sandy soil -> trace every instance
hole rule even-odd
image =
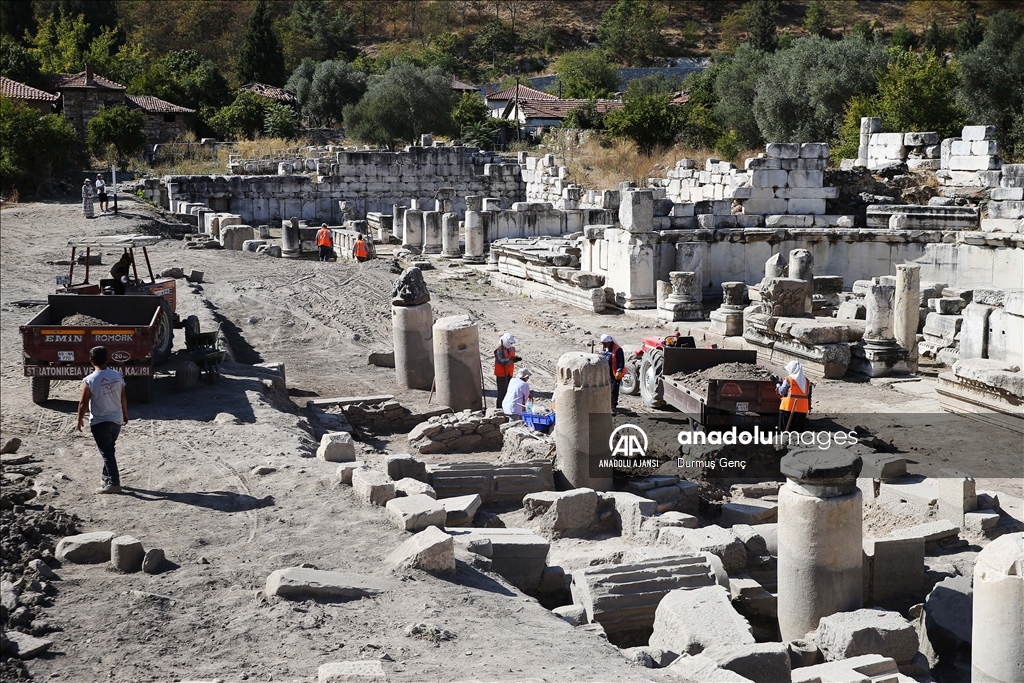
[[[219,323],[236,356],[219,384],[176,395],[168,373],[157,377],[154,403],[130,406],[131,420],[117,442],[125,496],[94,496],[102,465],[90,436],[74,432],[77,383],[57,383],[45,408],[32,404],[22,371],[19,327],[40,309],[15,305],[15,301],[44,299],[67,268],[46,263],[66,258],[67,238],[150,230],[159,214],[145,204],[127,199],[121,215],[84,220],[76,203],[36,203],[4,208],[0,228],[3,290],[0,294],[0,424],[4,438],[18,436],[45,471],[36,478],[56,490],[40,500],[81,516],[84,531],[109,530],[138,537],[146,547],[164,548],[173,568],[158,575],[120,575],[102,566],[67,565],[59,569],[59,592],[45,618],[59,627],[51,654],[27,664],[36,680],[95,681],[162,681],[219,677],[229,680],[314,680],[318,665],[331,661],[382,658],[390,680],[667,680],[662,672],[635,668],[596,635],[571,627],[497,577],[463,565],[450,582],[420,573],[403,574],[401,588],[378,598],[339,604],[267,602],[259,593],[269,572],[307,562],[318,568],[386,575],[382,559],[406,537],[387,521],[382,510],[357,504],[349,488],[336,485],[333,465],[311,458],[319,433],[303,409],[308,397],[393,394],[406,405],[425,405],[427,393],[398,391],[392,370],[366,365],[369,351],[391,348],[389,299],[394,276],[386,259],[357,265],[286,261],[244,253],[185,249],[181,241],[166,240],[149,251],[156,270],[172,266],[206,271],[201,289],[179,282],[179,312],[200,315],[204,329]],[[490,289],[480,271],[444,267],[426,273],[436,317],[466,312],[478,321],[485,356],[505,330],[516,334],[518,352],[532,368],[535,393],[550,396],[557,357],[568,350],[586,350],[607,330],[628,350],[661,328],[647,315],[590,314],[555,303],[513,297]],[[879,414],[872,431],[903,449],[939,454],[958,447],[915,423],[940,411],[926,379],[912,385],[826,381],[815,386],[815,403],[838,415]],[[250,363],[284,362],[293,403],[284,405],[266,393]],[[456,633],[455,639],[437,644],[403,635],[405,627],[422,621]],[[406,450],[405,436],[396,434],[367,444],[368,455]],[[639,397],[622,397],[621,407],[642,412]],[[1003,453],[1019,453],[1019,441],[1007,433]],[[263,477],[251,472],[259,464],[276,469]],[[551,555],[571,557],[573,541]],[[488,378],[488,404],[493,406],[493,378]],[[1020,482],[1001,489],[1020,496]],[[183,346],[182,332],[176,331],[175,348]]]

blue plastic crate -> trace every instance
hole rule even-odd
[[[555,423],[555,413],[540,414],[523,412],[522,417],[525,423],[534,430],[547,434]]]

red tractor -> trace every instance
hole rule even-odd
[[[664,407],[662,380],[664,361],[664,350],[666,346],[677,348],[696,348],[693,337],[687,336],[670,335],[663,337],[643,337],[641,347],[626,359],[626,371],[619,390],[626,395],[640,395],[645,406],[652,408]]]

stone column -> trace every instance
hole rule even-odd
[[[405,211],[403,219],[403,237],[402,248],[407,250],[415,254],[421,253],[423,246],[423,212],[417,209],[409,209]]]
[[[482,410],[481,363],[479,349],[478,328],[468,315],[455,315],[439,319],[434,325],[433,333],[434,378],[438,403],[449,407],[456,412],[467,409]]]
[[[484,263],[484,233],[481,214],[479,211],[467,209],[465,216],[465,253],[463,260],[468,263]]]
[[[397,205],[393,205],[392,222],[392,234],[395,239],[399,240],[399,242],[403,241],[404,227],[404,214],[408,207],[395,204]]]
[[[862,496],[855,483],[862,466],[861,458],[855,454],[813,450],[798,450],[782,458],[780,469],[788,480],[779,492],[778,527],[778,618],[783,641],[802,639],[805,634],[816,629],[821,618],[839,612],[856,610],[862,608]]]
[[[858,151],[858,157],[855,161],[855,166],[863,166],[867,167],[869,164],[869,147],[871,134],[881,132],[881,118],[875,117],[861,117]]]
[[[710,313],[711,326],[712,330],[724,336],[741,336],[743,332],[743,304],[747,286],[742,282],[731,281],[722,283],[723,296],[722,307]]]
[[[443,188],[439,188],[436,194],[438,201],[438,205],[437,210],[443,213],[448,213],[452,211],[452,203],[455,196],[455,188],[449,187],[445,187]]]
[[[895,299],[894,324],[894,333],[896,341],[908,351],[907,365],[910,372],[916,372],[918,365],[918,347],[917,332],[920,320],[920,266],[909,264],[901,264],[896,266],[897,276]]]
[[[972,649],[972,682],[1024,683],[1024,573],[1024,533],[1005,534],[992,542],[979,553],[974,567]]]
[[[570,185],[563,190],[563,210],[578,210],[580,203],[583,191],[581,187],[574,185]]]
[[[299,228],[299,221],[297,217],[293,217],[288,221],[282,221],[282,256],[285,258],[299,258],[301,255],[301,236]]]
[[[612,468],[600,466],[600,461],[610,459],[611,449],[609,443],[612,425],[611,413],[610,378],[607,362],[598,355],[578,352],[569,352],[561,356],[558,362],[554,399],[557,417],[555,427],[556,467],[563,475],[569,488],[587,487],[600,491],[607,491],[612,489]]]
[[[423,213],[423,248],[422,253],[427,254],[440,254],[442,250],[442,237],[441,214],[436,211],[427,211]]]
[[[909,370],[907,366],[908,350],[896,343],[894,329],[893,318],[896,287],[892,284],[882,284],[874,282],[869,286],[866,298],[866,319],[865,330],[862,341],[851,346],[851,355],[850,370],[871,377],[879,377],[908,374]]]
[[[658,306],[658,319],[664,322],[703,320],[703,313],[701,289],[696,273],[672,271],[670,277],[671,291]]]
[[[460,246],[460,229],[458,215],[454,213],[445,213],[442,217],[442,256],[449,258],[459,258],[462,254]]]
[[[433,320],[429,294],[419,269],[414,267],[404,270],[396,282],[392,298],[392,318],[396,379],[399,385],[413,389],[429,390],[434,380],[432,329]]]
[[[866,310],[866,320],[864,338],[875,341],[887,341],[894,340],[893,313],[895,294],[895,286],[874,283],[869,285],[867,294],[865,298]]]
[[[765,262],[764,277],[765,281],[777,278],[783,278],[787,277],[788,265],[782,252],[771,255]]]
[[[790,252],[789,259],[789,277],[802,280],[807,283],[804,305],[804,313],[807,315],[812,315],[812,300],[814,279],[813,270],[814,261],[812,253],[805,249],[795,249]]]

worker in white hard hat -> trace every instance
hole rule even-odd
[[[609,363],[611,378],[611,393],[612,415],[616,412],[620,386],[626,369],[624,352],[611,335],[604,333],[601,337],[602,352],[602,356],[606,357]]]
[[[527,368],[520,368],[509,383],[507,392],[501,405],[504,413],[510,417],[520,417],[532,400],[530,387],[528,383],[532,372]]]
[[[504,333],[501,338],[499,345],[494,352],[494,373],[496,381],[497,391],[496,405],[502,406],[510,381],[514,375],[515,363],[522,359],[516,355],[515,347],[516,339],[511,333]]]

